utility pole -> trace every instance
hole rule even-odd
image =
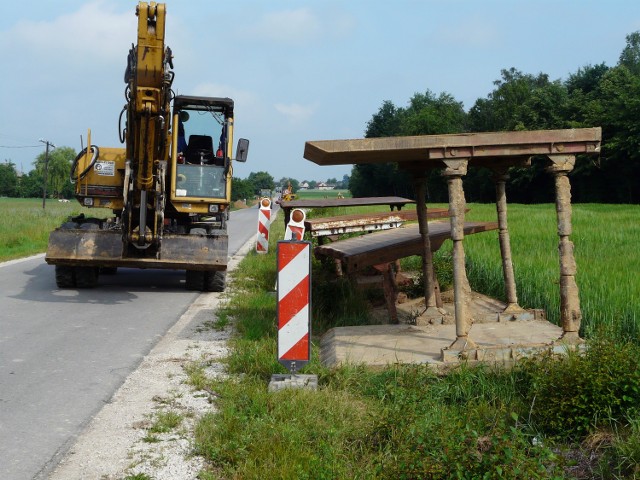
[[[44,211],[46,204],[47,183],[48,171],[49,149],[50,146],[55,149],[55,145],[47,140],[40,139],[39,141],[46,145],[45,158],[44,178],[43,193],[43,200],[42,207]]]

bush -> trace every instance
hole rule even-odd
[[[626,418],[633,414],[640,404],[640,367],[638,363],[640,348],[630,343],[621,345],[605,340],[595,340],[590,342],[585,353],[570,352],[558,358],[548,355],[523,363],[522,368],[530,375],[531,387],[529,394],[533,420],[546,432],[563,437],[582,437],[600,427],[609,427],[613,424],[624,423]]]
[[[481,419],[476,416],[477,410],[469,410],[470,416],[464,416],[461,411],[451,411],[449,416],[434,422],[430,419],[424,419],[414,425],[413,434],[406,438],[397,458],[385,466],[383,478],[403,479],[416,478],[447,479],[539,479],[562,478],[555,461],[555,455],[547,448],[541,445],[533,445],[530,438],[517,423],[517,414],[510,417],[499,414],[493,418]]]

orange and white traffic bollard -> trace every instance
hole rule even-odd
[[[256,253],[268,253],[269,243],[269,234],[271,219],[271,200],[265,196],[260,201],[256,247]]]
[[[302,240],[304,236],[305,230],[304,222],[306,218],[306,215],[303,210],[299,209],[293,209],[290,215],[290,220],[286,227],[284,239],[287,240]]]

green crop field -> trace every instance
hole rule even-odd
[[[577,277],[583,317],[581,334],[589,336],[597,329],[604,328],[615,338],[640,338],[640,277],[636,274],[640,269],[640,254],[636,247],[640,233],[640,205],[576,204],[573,208],[571,239],[574,243],[578,272]],[[526,205],[510,204],[507,209],[514,267],[520,304],[527,308],[544,308],[551,322],[560,323],[560,309],[558,239],[555,206],[551,204]],[[502,269],[497,231],[466,237],[465,242],[467,273],[473,288],[483,293],[504,300]],[[495,204],[468,204],[469,211],[465,219],[472,221],[497,221]],[[342,215],[349,213],[383,210],[381,206],[368,207],[317,209],[308,214],[312,216]],[[439,251],[446,253],[452,244],[448,240]],[[447,204],[433,204],[429,207],[447,207]],[[306,197],[316,192],[303,192]],[[420,261],[412,263],[419,269]]]
[[[74,200],[65,204],[52,199],[47,200],[45,209],[42,209],[42,199],[28,199],[0,198],[0,213],[2,220],[0,224],[0,261],[4,261],[27,256],[46,251],[49,233],[63,222],[68,216],[83,213],[88,216],[107,217],[111,211],[98,209],[92,211],[80,205]]]
[[[346,198],[352,196],[348,190],[326,190],[310,189],[308,190],[299,190],[295,193],[298,199],[320,199],[324,198],[333,199],[338,198],[338,194],[342,194],[342,196]]]
[[[573,206],[573,231],[570,238],[574,243],[578,270],[577,277],[583,317],[582,332],[588,336],[603,327],[613,336],[640,339],[640,275],[640,257],[637,246],[640,235],[640,206],[631,205],[578,204]],[[558,240],[555,205],[509,205],[509,227],[519,299],[522,306],[546,309],[549,320],[558,323],[560,310]],[[500,298],[504,296],[498,237],[497,231],[486,234],[469,236],[465,241],[470,282],[485,293]],[[489,221],[496,219],[495,205],[471,204],[468,220]]]

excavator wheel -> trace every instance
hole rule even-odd
[[[205,272],[205,290],[211,292],[224,292],[226,285],[226,271],[212,271],[210,272]]]
[[[62,289],[71,288],[75,288],[75,271],[74,267],[67,266],[61,265],[55,265],[55,276],[57,287]]]
[[[226,282],[226,272],[222,271],[200,271],[186,270],[186,287],[188,290],[212,292],[222,292],[225,290]]]
[[[77,288],[93,288],[97,285],[98,279],[98,268],[94,267],[76,267],[75,275],[76,285]]]
[[[204,276],[205,272],[201,271],[187,270],[186,273],[186,286],[187,290],[202,291],[204,286]]]

